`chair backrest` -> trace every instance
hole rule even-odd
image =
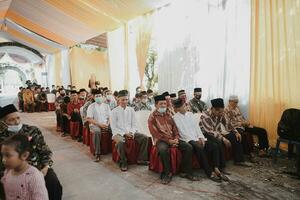
[[[284,111],[278,124],[277,132],[279,136],[285,139],[294,140],[300,141],[300,110],[298,109],[291,108]]]
[[[151,113],[151,111],[145,110],[140,110],[142,111],[137,111],[136,113],[136,117],[138,126],[138,130],[139,132],[148,136],[151,137],[150,130],[149,132],[148,125],[148,119]]]
[[[48,103],[55,103],[55,94],[51,93],[50,93],[48,94],[47,95],[47,99]]]

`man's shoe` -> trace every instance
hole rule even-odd
[[[120,168],[122,172],[126,172],[128,169],[128,168],[127,164],[120,164]]]
[[[165,185],[169,184],[170,183],[172,179],[172,175],[170,174],[168,175],[162,175],[161,179],[161,183]]]
[[[97,155],[95,158],[94,162],[100,162],[101,158],[100,155]]]

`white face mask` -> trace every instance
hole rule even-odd
[[[13,132],[19,132],[21,129],[23,125],[24,124],[20,123],[17,125],[8,125],[8,131]]]

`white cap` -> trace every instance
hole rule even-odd
[[[239,100],[237,95],[230,95],[229,100],[232,101],[238,101]]]

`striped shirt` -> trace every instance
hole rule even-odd
[[[30,165],[28,169],[23,173],[19,175],[14,175],[12,174],[12,170],[5,170],[4,176],[3,176],[1,180],[3,184],[5,192],[6,198],[8,200],[18,200],[16,199],[25,200],[48,200],[48,195],[43,175],[39,170],[34,167]]]
[[[218,138],[229,133],[229,132],[234,131],[236,132],[235,128],[231,125],[230,121],[226,119],[225,115],[218,117],[213,115],[211,110],[206,110],[208,111],[204,111],[200,118],[200,122],[199,124],[201,129],[204,134],[209,134],[215,137],[219,137]]]

